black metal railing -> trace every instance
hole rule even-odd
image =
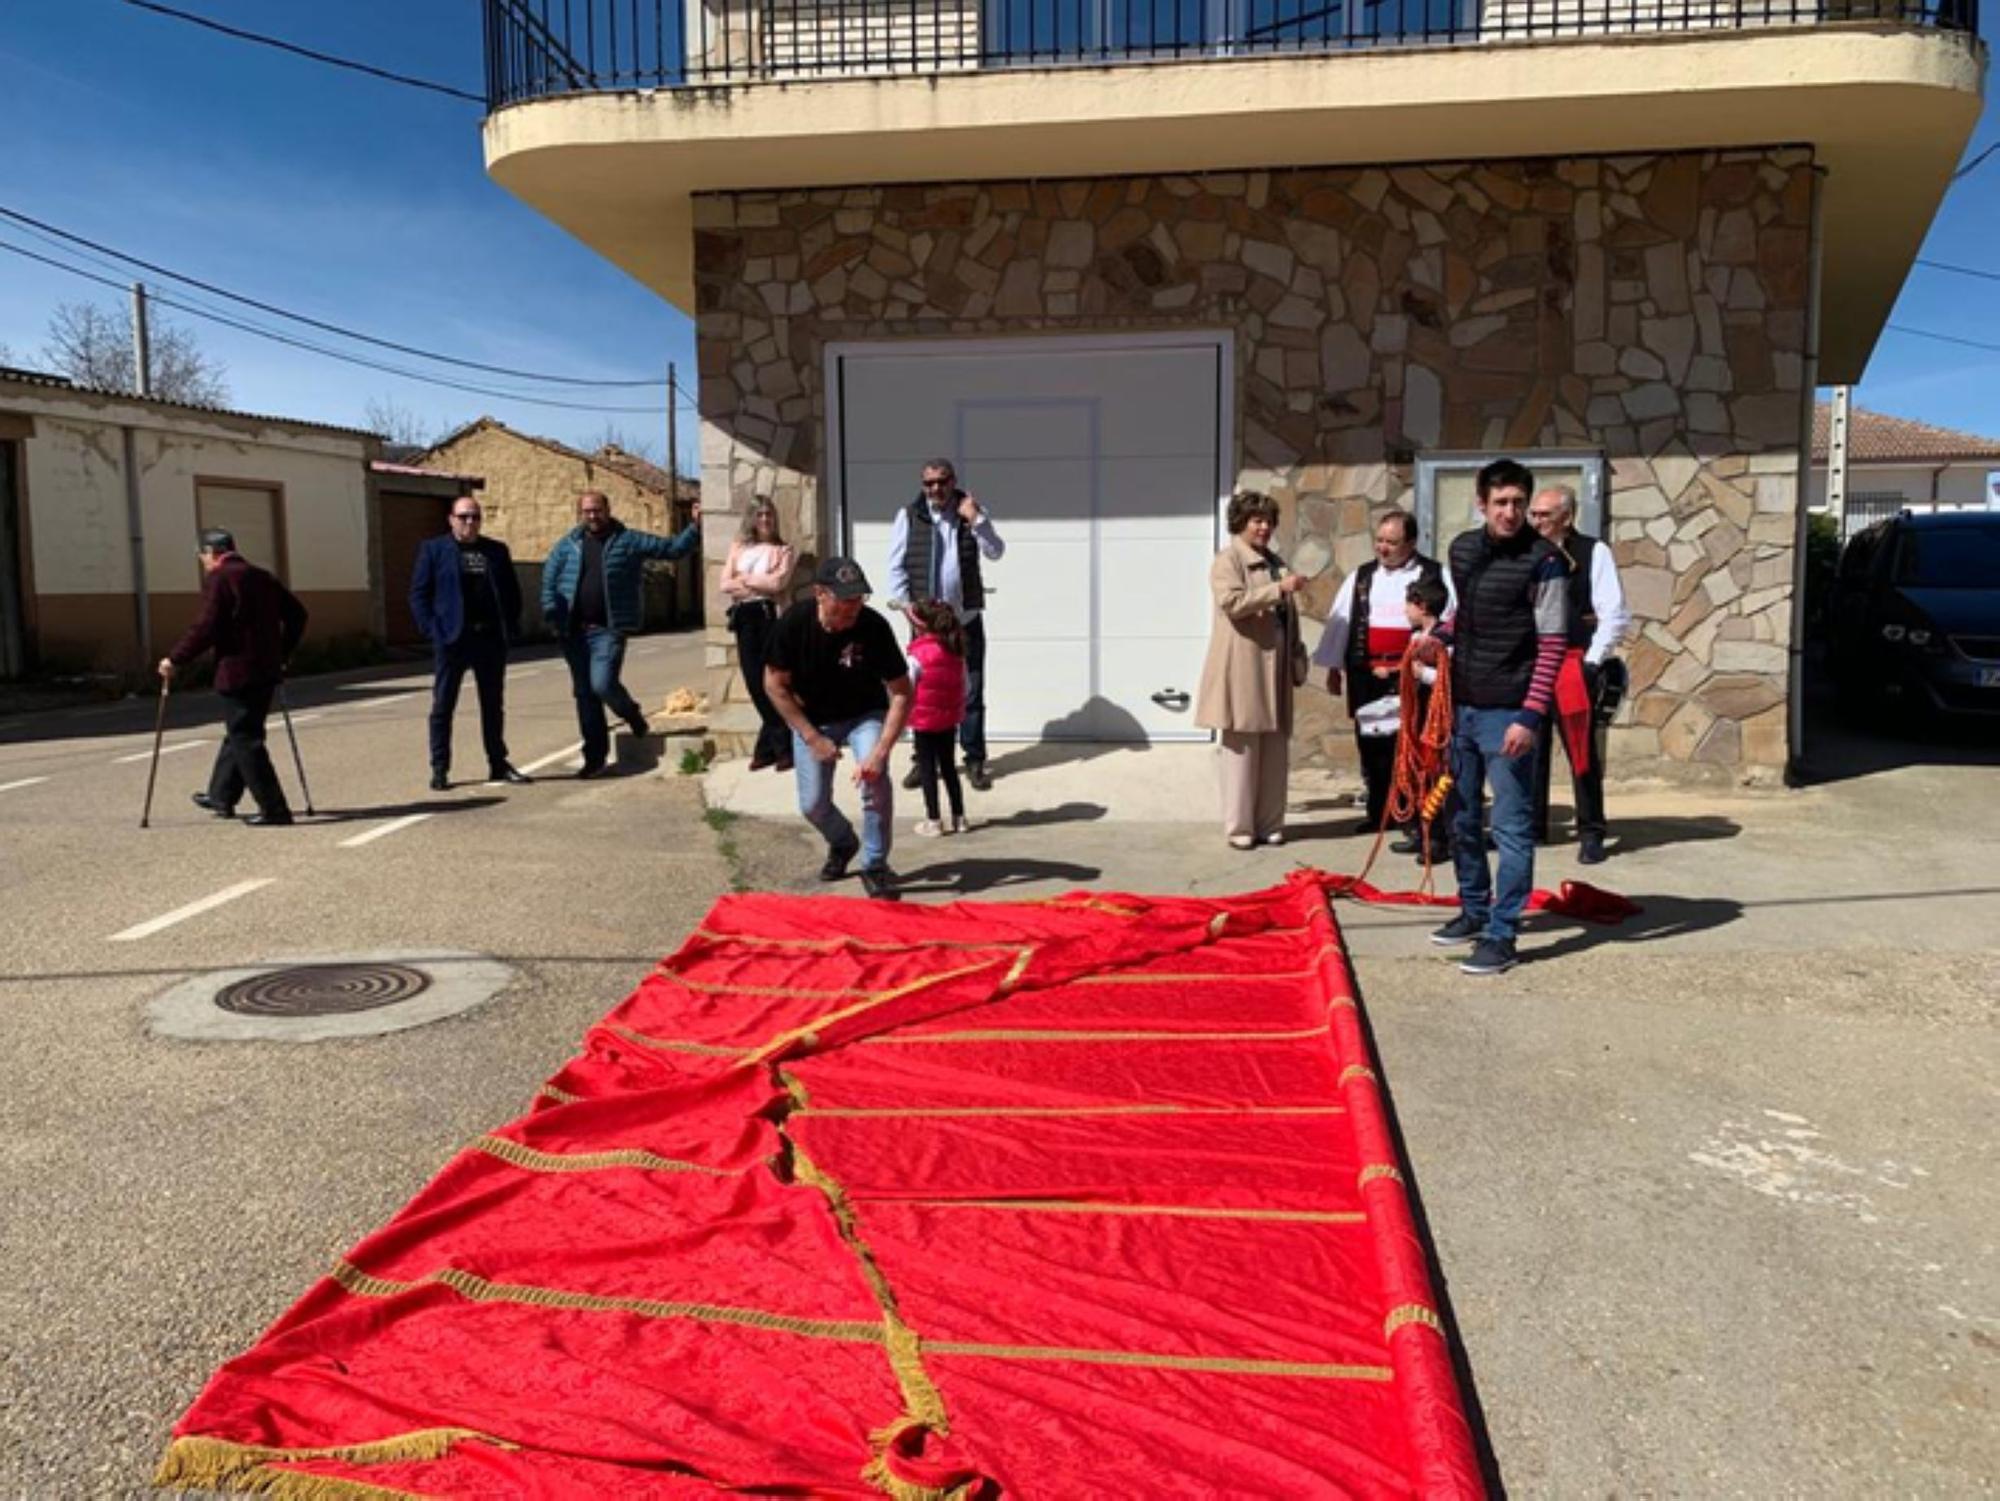
[[[1860,22],[1977,33],[1977,0],[484,0],[489,107],[566,94],[856,75],[935,74],[974,70],[1485,43],[1492,41],[1728,32]]]

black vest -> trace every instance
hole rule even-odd
[[[932,506],[921,494],[907,506],[908,526],[905,560],[911,603],[933,598],[934,551],[937,539]],[[969,611],[982,611],[985,603],[978,545],[973,531],[953,512],[951,528],[956,544],[961,593],[960,608]]]
[[[1600,540],[1573,530],[1560,549],[1568,558],[1570,565],[1568,596],[1568,644],[1575,648],[1587,648],[1597,628],[1598,618],[1592,594],[1592,567],[1594,550],[1603,545]]]
[[[1492,540],[1484,527],[1460,534],[1451,545],[1448,555],[1457,597],[1452,665],[1454,702],[1466,707],[1519,709],[1526,702],[1539,645],[1531,587],[1537,570],[1550,559],[1560,559],[1560,552],[1525,525],[1519,533],[1504,542]]]
[[[1345,663],[1346,695],[1350,713],[1372,701],[1399,691],[1398,679],[1380,680],[1373,675],[1367,649],[1371,588],[1382,567],[1378,559],[1371,559],[1356,571]],[[1442,582],[1443,567],[1435,560],[1418,553],[1412,559],[1418,567],[1420,581]]]

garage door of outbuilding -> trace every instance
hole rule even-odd
[[[921,466],[935,456],[951,460],[963,485],[987,507],[1007,547],[1004,559],[987,565],[988,736],[996,740],[1142,741],[1208,738],[1192,725],[1192,708],[1209,630],[1208,564],[1219,542],[1230,452],[1230,351],[1225,333],[833,345],[827,356],[830,473],[835,529],[871,578],[877,607],[887,604],[890,535],[895,513],[918,495]]]

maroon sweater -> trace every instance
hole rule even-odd
[[[281,679],[283,666],[303,634],[308,617],[304,605],[271,574],[231,552],[204,581],[203,609],[168,655],[177,666],[184,665],[212,647],[216,655],[215,686],[218,692],[229,693],[275,684]]]

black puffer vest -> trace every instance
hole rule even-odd
[[[921,494],[907,506],[908,525],[906,568],[912,602],[927,600],[933,597],[934,552],[938,539],[931,505]],[[972,528],[953,514],[950,532],[955,539],[962,597],[958,604],[964,611],[984,611],[985,602],[978,544]]]
[[[1594,550],[1603,544],[1595,538],[1572,530],[1559,550],[1565,553],[1571,563],[1568,592],[1568,645],[1574,648],[1588,648],[1599,622],[1592,594],[1592,567]]]
[[[1503,542],[1493,539],[1484,527],[1460,534],[1450,546],[1449,559],[1457,598],[1452,685],[1456,704],[1467,707],[1520,709],[1531,686],[1538,645],[1532,590],[1535,573],[1544,562],[1561,554],[1525,524],[1515,536]]]

